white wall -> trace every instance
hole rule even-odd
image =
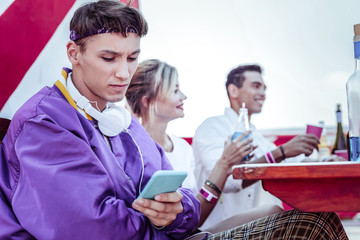
[[[316,123],[322,119],[328,127],[335,126],[335,103],[341,103],[343,110],[343,124],[347,126],[346,80],[354,69],[353,48],[353,25],[360,22],[360,1],[355,0],[335,1],[313,1],[309,0],[299,1],[273,0],[229,0],[225,1],[211,0],[142,0],[140,7],[149,24],[149,33],[142,41],[141,59],[158,58],[176,66],[179,72],[181,88],[189,98],[185,102],[185,118],[174,121],[169,127],[169,132],[183,136],[192,136],[197,126],[208,116],[222,114],[225,106],[229,106],[224,86],[226,75],[233,66],[245,63],[260,63],[264,69],[264,79],[268,87],[266,102],[263,108],[263,112],[252,119],[259,129],[286,128],[305,128],[305,123]]]

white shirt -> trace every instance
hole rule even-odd
[[[183,139],[173,135],[169,135],[170,138],[173,144],[173,152],[164,152],[175,170],[182,171],[186,171],[188,174],[181,187],[190,188],[196,196],[198,192],[197,183],[194,172],[195,168],[195,162],[193,154],[192,147]]]
[[[200,190],[216,163],[220,158],[224,149],[224,143],[234,132],[238,117],[235,111],[230,108],[225,108],[225,115],[211,117],[205,120],[197,129],[194,136],[192,144],[195,160],[195,175],[198,181],[198,187]],[[266,204],[273,203],[282,206],[281,201],[269,193],[263,190],[260,181],[244,189],[241,189],[242,180],[235,179],[230,175],[224,187],[222,195],[222,202],[219,201],[212,212],[202,226],[201,229],[206,229],[230,217],[259,206]],[[265,153],[276,149],[276,145],[267,140],[255,127],[254,125],[250,124],[251,135],[253,139],[253,145],[258,145],[258,147],[254,152],[256,158],[262,157]],[[291,162],[296,161],[297,163],[301,159],[292,159]]]

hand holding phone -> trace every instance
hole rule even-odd
[[[156,195],[163,193],[174,192],[180,187],[183,181],[186,177],[187,176],[187,172],[183,171],[165,170],[158,170],[160,171],[155,172],[143,190],[139,195],[137,199],[139,198],[154,199]]]

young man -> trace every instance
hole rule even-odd
[[[104,1],[85,4],[75,12],[70,24],[71,40],[67,45],[67,54],[73,69],[64,69],[60,80],[51,88],[45,87],[24,104],[15,115],[1,146],[0,176],[0,239],[156,239],[184,238],[196,227],[199,217],[199,202],[189,189],[180,188],[175,192],[158,195],[155,200],[141,199],[135,200],[155,171],[163,169],[172,169],[163,151],[149,136],[138,121],[125,110],[112,104],[123,99],[132,76],[136,70],[140,51],[140,38],[147,33],[147,23],[138,11],[118,1]]]
[[[248,115],[250,123],[251,136],[253,139],[253,144],[258,147],[254,150],[255,157],[249,162],[254,163],[266,163],[265,154],[273,158],[274,162],[279,162],[287,158],[286,161],[295,161],[299,162],[312,153],[314,149],[318,148],[319,140],[313,135],[301,135],[297,136],[282,146],[277,147],[266,139],[251,123],[251,116],[261,112],[263,104],[266,98],[266,86],[262,78],[262,70],[260,66],[256,65],[242,65],[235,68],[227,75],[226,88],[230,104],[230,108],[226,108],[224,115],[211,117],[205,120],[197,129],[193,139],[193,147],[196,163],[196,174],[199,185],[203,184],[218,158],[220,157],[224,147],[224,141],[233,134],[238,118],[239,110],[244,102],[248,111]],[[271,203],[281,204],[280,201],[268,193],[263,191],[259,181],[255,183],[247,181],[235,180],[230,176],[222,192],[222,201],[217,204],[208,219],[203,225],[205,229],[209,226],[217,223],[227,218],[264,204]]]

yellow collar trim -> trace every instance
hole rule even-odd
[[[63,83],[59,80],[58,79],[55,83],[55,84],[65,97],[66,99],[72,107],[74,107],[78,112],[79,110],[75,102],[70,95]],[[66,82],[67,78],[68,73],[64,70],[62,70],[62,73],[61,73],[65,80]],[[93,120],[91,116],[89,115],[84,111],[88,120]]]

